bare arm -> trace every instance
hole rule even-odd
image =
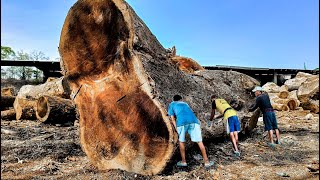
[[[215,115],[215,109],[212,109],[210,119],[211,122],[213,119],[217,119],[222,117],[224,115],[222,114],[216,117],[214,117]]]
[[[173,124],[176,132],[177,132],[176,121],[175,116],[172,115],[171,117],[170,115],[171,121]]]
[[[212,109],[210,119],[210,121],[212,121],[215,115],[215,109]]]

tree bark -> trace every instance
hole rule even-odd
[[[68,84],[64,77],[59,77],[61,78],[57,78],[53,79],[51,78],[47,80],[44,84],[36,85],[26,85],[22,86],[18,93],[17,97],[20,98],[24,98],[31,99],[29,98],[37,99],[42,96],[44,95],[48,95],[61,97],[63,98],[70,99],[70,89]]]
[[[57,97],[53,96],[43,96],[38,99],[37,104],[36,112],[36,116],[38,120],[44,123],[51,123],[64,124],[70,122],[74,122],[75,119],[76,121],[76,109],[74,103],[70,100]]]
[[[14,102],[14,104],[13,106],[16,113],[16,120],[24,119],[25,120],[36,120],[35,108],[36,106],[36,99],[30,98],[19,98],[17,97]]]
[[[1,119],[6,120],[6,119],[11,120],[17,119],[16,118],[16,114],[14,109],[8,109],[10,110],[1,111]]]
[[[175,94],[181,94],[194,111],[201,123],[204,138],[217,137],[224,135],[224,128],[222,123],[218,124],[215,129],[208,128],[206,124],[210,116],[211,107],[210,96],[215,94],[229,101],[233,98],[240,97],[248,104],[254,102],[254,98],[249,93],[259,82],[241,73],[218,71],[212,72],[204,71],[194,75],[181,71],[178,66],[173,63],[166,51],[147,27],[126,2],[119,0],[99,1],[79,0],[69,11],[62,29],[59,48],[63,73],[68,80],[72,91],[72,96],[80,114],[80,137],[82,148],[94,165],[101,169],[121,169],[142,174],[151,175],[161,172],[176,151],[177,135],[167,115],[167,108]],[[249,108],[245,107],[240,110],[244,112]],[[242,122],[244,117],[239,117]]]
[[[5,96],[1,95],[1,109],[8,107],[13,107],[13,103],[14,103],[16,97],[14,96]]]

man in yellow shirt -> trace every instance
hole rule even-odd
[[[238,147],[238,132],[240,132],[240,123],[238,118],[237,113],[227,102],[227,101],[223,99],[219,99],[214,95],[213,94],[211,98],[212,104],[212,108],[210,120],[211,122],[213,119],[217,119],[223,116],[225,118],[223,119],[227,121],[227,132],[230,136],[232,144],[233,144],[234,152],[236,156],[240,156],[240,153]],[[216,108],[221,115],[218,116],[214,118]]]

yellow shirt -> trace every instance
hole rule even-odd
[[[230,109],[225,112],[225,114],[224,111],[228,108],[232,108],[227,102],[226,100],[222,99],[215,99],[216,109],[220,112],[218,113],[222,114],[224,113],[224,119],[228,119],[229,117],[237,115],[236,111],[234,109]]]

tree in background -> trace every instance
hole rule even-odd
[[[1,59],[11,59],[14,55],[15,57],[15,53],[12,49],[12,48],[5,46],[1,46]]]
[[[38,69],[33,67],[17,66],[11,66],[6,69],[6,70],[2,69],[2,74],[1,72],[2,77],[11,78],[18,78],[22,80],[30,80],[34,78],[37,81],[42,81],[43,76],[43,72]],[[27,53],[22,50],[16,52],[12,50],[12,48],[5,46],[1,46],[1,59],[5,59],[24,60],[49,60],[49,56],[48,58],[42,51],[39,51],[35,50],[30,53]]]
[[[30,55],[30,59],[33,60],[49,60],[49,56],[48,58],[42,51],[37,51],[35,50],[31,52]]]

